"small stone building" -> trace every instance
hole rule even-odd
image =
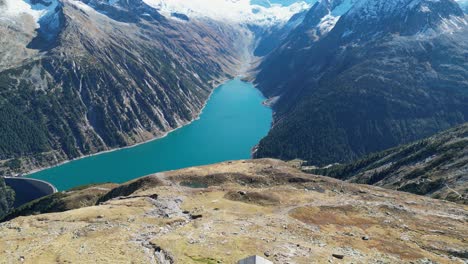
[[[266,259],[259,256],[252,256],[247,258],[246,258],[239,261],[238,260],[238,264],[272,264],[274,263]]]

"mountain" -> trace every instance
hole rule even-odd
[[[268,136],[261,141],[255,154],[256,157],[275,157],[288,160],[298,158],[307,160],[317,165],[351,161],[368,154],[426,137],[453,126],[468,121],[468,21],[457,2],[449,0],[432,1],[428,0],[323,0],[312,7],[301,25],[291,32],[285,41],[265,58],[257,70],[256,83],[268,98],[275,111],[275,122]]]
[[[348,164],[329,166],[321,169],[311,168],[306,169],[312,173],[325,175],[356,183],[377,185],[386,188],[409,192],[417,194],[430,196],[434,198],[443,199],[461,203],[468,204],[468,148],[468,123],[459,126],[440,133],[429,138],[381,152],[370,155],[357,161]]]
[[[251,255],[260,255],[276,263],[333,263],[342,261],[357,263],[462,263],[467,256],[466,242],[468,231],[466,206],[416,195],[369,186],[342,182],[331,178],[306,174],[281,161],[266,159],[229,162],[156,174],[113,187],[109,185],[85,187],[79,190],[71,190],[63,194],[63,199],[55,197],[57,207],[67,204],[62,212],[22,216],[0,224],[0,247],[2,251],[1,263],[38,263],[61,262],[99,263],[234,263]]]
[[[288,37],[289,33],[302,23],[307,13],[307,9],[303,11],[295,14],[285,23],[276,24],[270,27],[256,27],[252,26],[250,27],[257,37],[257,40],[254,47],[253,51],[253,55],[258,57],[262,57],[268,54],[274,50]]]
[[[239,73],[245,57],[245,48],[249,33],[242,28],[206,19],[194,19],[189,22],[167,18],[141,0],[37,0],[27,1],[5,0],[0,3],[0,35],[0,149],[0,174],[10,174],[59,163],[63,161],[109,149],[131,145],[160,136],[191,121],[198,115],[216,84]]]

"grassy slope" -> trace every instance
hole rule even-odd
[[[329,178],[302,173],[283,162],[275,160],[249,160],[228,162],[201,167],[161,173],[127,183],[114,189],[110,198],[116,198],[98,204],[64,212],[20,217],[0,225],[0,247],[3,251],[0,263],[11,263],[22,257],[25,263],[71,262],[102,263],[147,263],[156,257],[164,263],[235,263],[240,259],[256,254],[263,255],[276,263],[325,263],[336,262],[332,254],[344,255],[345,262],[368,263],[378,260],[384,263],[421,263],[430,261],[440,263],[463,263],[462,258],[467,258],[466,243],[466,206],[370,186],[352,184]],[[184,185],[205,186],[201,188],[191,188]]]

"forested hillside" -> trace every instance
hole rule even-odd
[[[12,209],[15,197],[15,194],[13,190],[7,186],[6,185],[4,180],[1,176],[0,179],[0,219],[2,218]]]
[[[357,183],[377,185],[387,188],[453,201],[468,204],[468,123],[440,133],[432,137],[371,155],[352,163],[341,165],[336,165],[320,169],[304,167],[309,172],[334,177],[339,179]]]
[[[260,66],[256,79],[259,88],[274,102],[275,122],[268,136],[260,142],[255,157],[275,157],[287,160],[298,158],[307,160],[317,165],[348,162],[369,154],[426,137],[456,125],[468,121],[468,66],[467,62],[468,38],[468,21],[457,3],[448,0],[434,1],[382,1],[358,0],[347,6],[348,1],[320,1],[309,12],[304,20],[273,53],[267,56]]]

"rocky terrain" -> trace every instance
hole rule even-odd
[[[326,175],[351,182],[376,185],[387,188],[419,194],[461,203],[468,204],[468,123],[448,130],[426,139],[370,155],[358,161],[347,164],[330,166],[319,168],[304,166],[302,170],[317,174]]]
[[[366,185],[352,184],[321,176],[305,174],[283,161],[267,159],[229,162],[156,174],[117,186],[89,186],[64,193],[61,201],[69,207],[58,210],[63,212],[40,214],[40,208],[34,215],[15,218],[0,225],[0,263],[44,263],[48,262],[71,263],[234,263],[238,260],[254,254],[261,255],[277,263],[465,263],[468,258],[467,206]]]
[[[272,101],[275,112],[275,122],[268,136],[260,142],[255,157],[274,157],[286,160],[298,158],[309,161],[318,166],[349,162],[369,154],[427,137],[468,120],[468,67],[467,63],[468,37],[468,24],[466,16],[456,1],[446,0],[435,1],[425,0],[323,0],[314,5],[306,15],[302,23],[293,30],[283,42],[262,61],[255,76],[258,87]]]
[[[243,65],[245,53],[245,41],[249,41],[248,33],[241,28],[205,19],[192,19],[190,23],[166,18],[140,0],[125,1],[91,0],[46,0],[26,2],[9,0],[0,4],[0,11],[4,14],[0,19],[0,129],[0,174],[14,174],[101,151],[130,145],[158,137],[189,122],[197,117],[214,87],[222,81],[238,73]]]

